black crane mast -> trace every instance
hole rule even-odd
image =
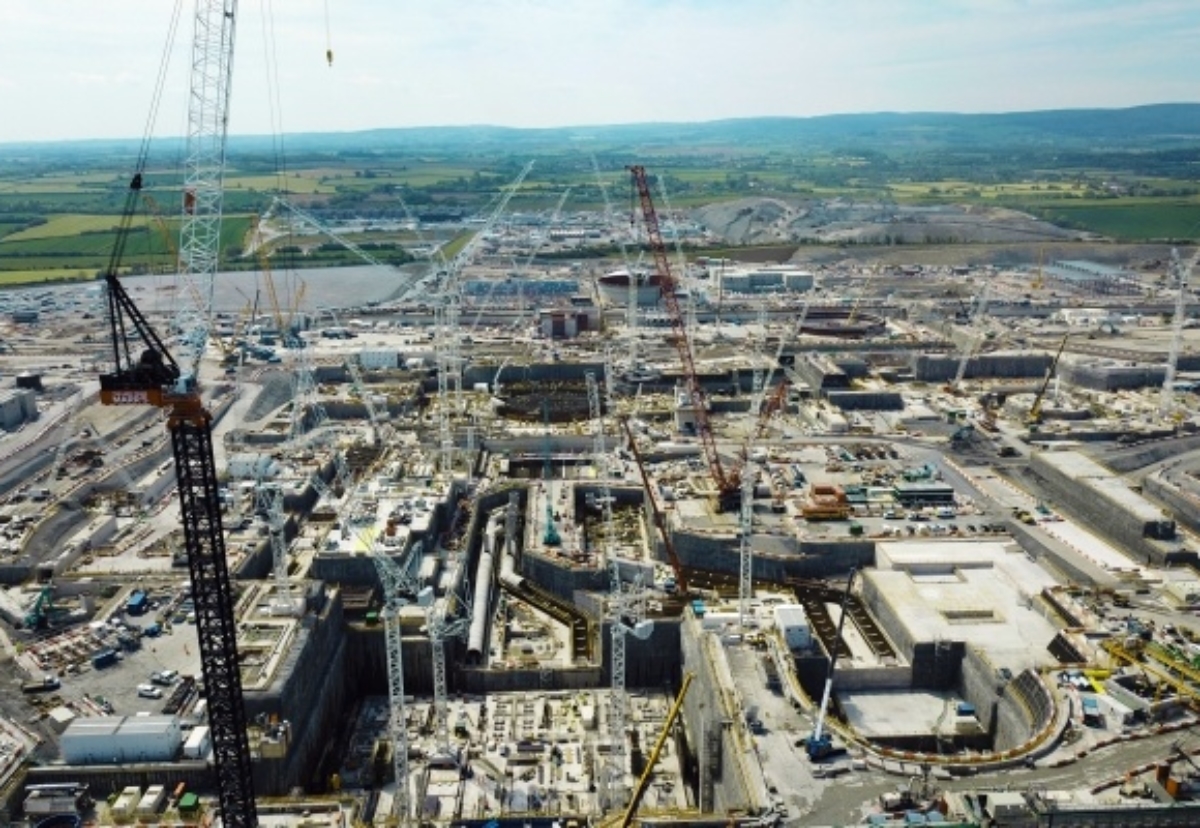
[[[122,286],[117,275],[143,176],[134,175],[115,246],[104,276],[114,360],[113,372],[100,375],[100,400],[104,405],[152,405],[166,412],[177,478],[183,533],[192,590],[203,680],[205,687],[222,823],[227,828],[254,828],[258,825],[236,637],[234,598],[229,576],[212,439],[212,415],[203,401],[197,379],[181,370],[151,325]]]

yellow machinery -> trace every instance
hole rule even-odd
[[[683,703],[695,674],[689,672],[684,675],[682,685],[665,721],[658,738],[647,760],[644,770],[637,783],[623,818],[620,823],[620,828],[628,828],[635,816],[642,797],[645,792],[661,751],[669,735],[675,721],[681,712]]]
[[[1026,422],[1031,428],[1035,428],[1042,423],[1043,417],[1042,405],[1051,380],[1055,374],[1060,359],[1068,339],[1069,333],[1063,335],[1060,345],[1039,389],[1027,415]]]

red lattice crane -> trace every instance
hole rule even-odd
[[[688,398],[694,412],[697,435],[701,441],[712,479],[716,487],[718,509],[723,512],[737,508],[740,497],[740,469],[734,468],[726,469],[720,458],[708,415],[707,400],[698,378],[693,355],[677,293],[677,283],[671,272],[667,253],[646,176],[645,168],[639,164],[627,167],[639,197],[648,239],[660,281],[660,291],[667,308],[673,331],[673,338],[678,351],[684,373]]]

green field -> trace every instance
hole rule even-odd
[[[1062,203],[1034,210],[1041,217],[1061,225],[1089,230],[1122,241],[1135,241],[1159,239],[1200,239],[1200,203],[1190,202],[1128,204],[1124,199],[1109,202],[1089,203],[1081,205]]]
[[[106,267],[117,240],[116,224],[120,220],[114,215],[54,215],[46,224],[0,238],[0,270],[7,273],[65,269],[72,273],[80,271],[95,273]],[[131,226],[121,267],[137,270],[165,270],[173,267],[174,248],[178,241],[180,219],[171,219],[158,226],[158,222],[142,221]],[[249,215],[225,216],[222,225],[221,244],[223,264],[241,253],[251,222]]]
[[[0,285],[5,287],[61,281],[87,281],[95,278],[95,270],[83,269],[35,269],[33,270],[0,270]]]
[[[46,223],[5,237],[4,242],[11,243],[50,238],[59,238],[94,232],[114,230],[119,223],[119,217],[114,215],[93,215],[67,214],[50,216]]]

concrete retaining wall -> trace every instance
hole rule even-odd
[[[965,651],[961,666],[960,679],[958,689],[963,699],[975,706],[978,719],[984,730],[995,737],[997,722],[997,711],[999,699],[997,689],[999,682],[996,670],[978,648],[968,647]]]
[[[872,411],[882,410],[893,411],[899,411],[904,409],[904,403],[902,395],[897,392],[837,391],[829,391],[826,395],[827,400],[832,404],[845,411],[867,410]]]
[[[791,578],[822,578],[845,573],[853,566],[872,565],[876,557],[874,541],[856,539],[834,540],[800,540],[762,536],[754,540],[755,552],[753,570],[755,579],[781,582]],[[672,536],[676,551],[685,566],[730,573],[739,573],[740,556],[738,540],[731,536],[700,534],[674,530]]]
[[[1165,481],[1159,475],[1150,475],[1143,480],[1143,490],[1147,496],[1162,504],[1182,523],[1193,531],[1200,531],[1200,502],[1190,495],[1174,485]]]
[[[855,691],[908,690],[912,687],[913,671],[911,666],[902,666],[840,669],[834,673],[834,687],[839,691]]]
[[[255,765],[256,791],[261,795],[285,796],[295,786],[324,786],[326,776],[320,767],[330,736],[341,724],[349,700],[357,697],[358,686],[346,679],[356,673],[346,665],[347,649],[343,635],[343,620],[340,596],[336,591],[323,592],[318,589],[316,606],[302,619],[295,639],[289,647],[272,685],[265,690],[247,690],[244,694],[247,719],[251,721],[260,716],[291,722],[291,737],[286,755],[278,760],[263,759]]]
[[[701,778],[699,809],[707,813],[725,813],[746,808],[751,799],[748,780],[743,777],[736,757],[739,749],[735,733],[740,724],[736,719],[736,711],[729,709],[730,700],[721,690],[721,681],[715,673],[712,655],[720,646],[713,634],[704,632],[691,614],[687,612],[682,623],[680,643],[683,669],[694,673],[695,678],[683,704],[682,724],[688,751],[686,759],[690,767],[704,770],[703,776],[712,780],[711,786]]]
[[[1030,471],[1047,486],[1055,501],[1090,528],[1100,532],[1130,553],[1139,561],[1161,566],[1171,560],[1171,552],[1177,550],[1180,545],[1176,542],[1160,542],[1146,536],[1147,523],[1136,514],[1125,509],[1107,493],[1088,485],[1088,480],[1076,480],[1050,461],[1052,453],[1033,455]]]

